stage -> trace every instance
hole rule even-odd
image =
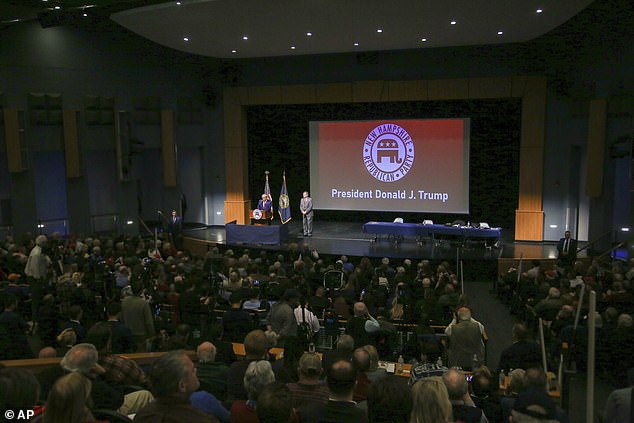
[[[302,233],[301,220],[293,220],[286,225],[288,233],[287,241],[279,245],[269,245],[253,243],[243,244],[228,244],[224,225],[185,230],[184,236],[207,250],[216,245],[286,251],[292,243],[318,250],[319,254],[378,257],[407,258],[414,260],[427,259],[437,261],[446,260],[455,261],[457,256],[466,261],[480,260],[517,259],[553,259],[557,258],[556,242],[515,242],[513,230],[502,228],[500,241],[493,246],[489,242],[489,247],[477,240],[445,239],[439,240],[425,239],[418,243],[415,237],[405,237],[398,243],[384,235],[375,241],[375,234],[363,233],[363,225],[368,222],[336,222],[314,221],[313,237],[303,237]],[[585,257],[585,251],[581,251],[578,257]]]

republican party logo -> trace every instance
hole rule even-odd
[[[384,123],[374,128],[367,136],[363,144],[363,162],[368,172],[376,179],[383,182],[394,182],[399,180],[405,176],[413,166],[414,158],[414,143],[412,139],[405,129],[398,125],[389,123]]]

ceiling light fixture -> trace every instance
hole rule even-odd
[[[246,41],[247,40],[249,39],[248,36],[245,35],[241,38]]]
[[[88,15],[88,14],[84,12],[82,15],[83,17],[87,17]]]
[[[231,53],[235,53],[233,54],[237,53],[237,50],[233,49],[235,50],[231,50]]]
[[[177,0],[176,5],[180,5],[179,6],[182,4],[180,3],[182,2],[178,1]]]
[[[498,30],[497,35],[503,35],[503,31],[499,31]]]
[[[536,8],[536,13],[539,14],[543,13],[543,9],[539,8],[537,10]]]
[[[360,43],[356,42],[353,44],[355,47],[359,46],[359,44]]]
[[[427,38],[422,38],[421,41],[423,42],[427,42]]]
[[[449,23],[452,25],[456,25],[457,23],[457,21],[453,20]]]
[[[54,6],[55,11],[56,10],[60,10],[62,8],[59,6]]]
[[[187,41],[188,43],[189,39],[188,37],[184,37],[183,39],[186,43]]]
[[[313,35],[312,32],[307,32],[306,35],[307,36],[309,37]]]
[[[382,28],[378,28],[376,32],[379,33],[383,33],[383,29]]]
[[[291,50],[295,50],[296,48],[297,47],[293,45],[291,46],[290,47]]]

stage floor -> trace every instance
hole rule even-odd
[[[303,237],[301,221],[292,221],[287,224],[289,233],[288,242],[281,245],[240,244],[240,246],[271,250],[287,250],[290,243],[296,243],[302,246],[306,245],[322,254],[355,256],[382,257],[439,260],[455,260],[458,254],[465,260],[495,260],[499,258],[525,258],[553,259],[557,257],[556,242],[514,242],[512,230],[502,230],[502,237],[497,247],[488,248],[481,242],[467,241],[465,245],[455,240],[444,240],[436,243],[428,240],[419,245],[414,238],[408,237],[396,244],[388,240],[384,234],[380,240],[374,241],[374,235],[366,234],[362,231],[363,222],[334,222],[314,221],[313,237]],[[227,245],[224,225],[194,229],[189,229],[184,232],[184,236],[214,244]],[[585,250],[578,255],[585,258]]]

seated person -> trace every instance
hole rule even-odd
[[[199,388],[199,383],[194,365],[190,358],[182,351],[170,351],[156,360],[153,364],[150,372],[150,376],[156,400],[147,405],[136,414],[134,421],[142,423],[160,421],[164,423],[196,422],[203,423],[219,423],[218,419],[194,408],[189,401],[190,396]]]
[[[265,386],[276,381],[270,362],[263,360],[250,362],[244,374],[244,386],[247,393],[247,400],[238,400],[234,402],[231,408],[231,423],[259,423],[256,413],[258,396]]]

